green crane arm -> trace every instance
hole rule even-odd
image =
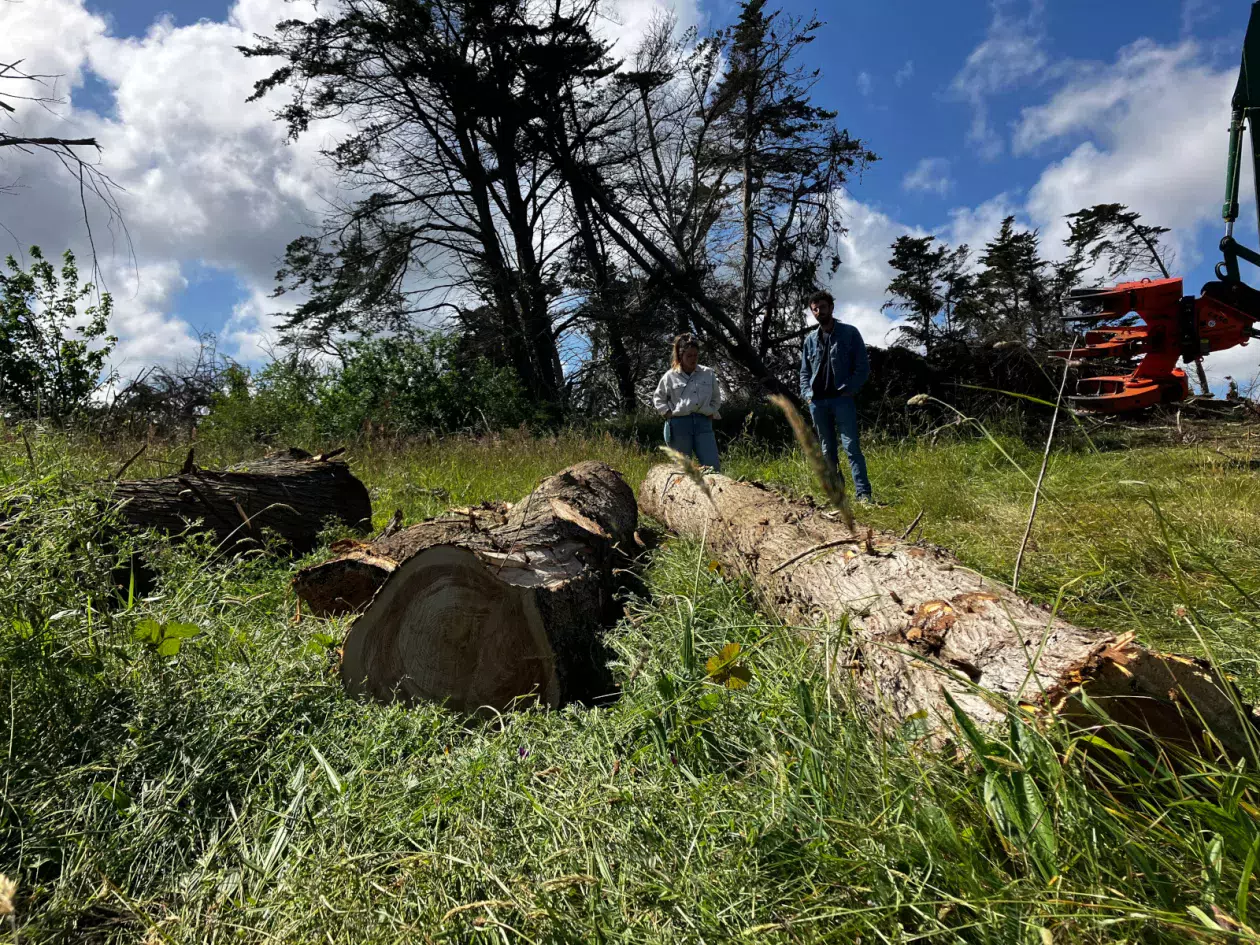
[[[1239,79],[1233,98],[1227,170],[1227,185],[1223,216],[1226,223],[1226,234],[1221,243],[1225,261],[1217,266],[1217,275],[1222,281],[1241,282],[1238,264],[1240,258],[1260,267],[1260,254],[1237,243],[1233,234],[1235,222],[1239,215],[1239,192],[1243,150],[1243,126],[1249,128],[1258,202],[1260,202],[1260,0],[1253,3],[1243,49]]]

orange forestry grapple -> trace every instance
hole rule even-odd
[[[1260,293],[1241,280],[1239,260],[1260,267],[1260,253],[1239,244],[1233,234],[1238,215],[1244,129],[1250,132],[1253,170],[1260,198],[1260,0],[1253,3],[1243,50],[1239,79],[1233,96],[1225,200],[1222,214],[1227,230],[1220,244],[1223,260],[1215,268],[1217,280],[1206,284],[1198,298],[1183,296],[1180,278],[1128,283],[1111,288],[1077,290],[1067,300],[1083,308],[1083,314],[1066,320],[1089,322],[1096,326],[1085,333],[1083,346],[1075,348],[1072,355],[1084,358],[1142,358],[1135,370],[1129,375],[1087,378],[1078,382],[1076,406],[1105,413],[1121,413],[1183,399],[1190,394],[1185,372],[1176,367],[1179,358],[1191,363],[1208,353],[1244,344],[1250,337],[1260,337],[1253,324],[1260,319]],[[1103,326],[1106,321],[1124,321],[1132,312],[1142,323]]]
[[[1214,281],[1206,284],[1200,297],[1184,296],[1181,278],[1126,283],[1111,288],[1074,290],[1068,300],[1082,308],[1082,313],[1070,320],[1098,325],[1085,332],[1083,342],[1072,351],[1053,352],[1057,357],[1104,358],[1142,358],[1134,371],[1128,375],[1085,378],[1078,380],[1074,406],[1103,413],[1122,413],[1183,399],[1190,394],[1185,372],[1177,367],[1178,360],[1192,361],[1208,353],[1246,344],[1249,338],[1259,336],[1252,324],[1260,319],[1260,293],[1241,281]],[[1122,320],[1131,313],[1137,315],[1142,323],[1107,326],[1098,323]]]

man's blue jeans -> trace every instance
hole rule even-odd
[[[839,434],[839,442],[845,451],[853,478],[855,492],[858,497],[870,497],[872,492],[865,459],[860,446],[856,406],[853,398],[849,396],[838,396],[812,400],[810,407],[811,413],[826,460],[834,470],[838,470],[837,430]]]
[[[685,455],[694,456],[699,465],[711,467],[716,473],[721,470],[718,450],[711,419],[701,414],[692,414],[687,416],[672,418],[666,421],[664,428],[664,437],[667,445]]]

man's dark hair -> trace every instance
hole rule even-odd
[[[834,306],[834,296],[829,292],[825,290],[820,290],[811,294],[807,300],[807,305],[811,305],[815,303],[827,302]]]

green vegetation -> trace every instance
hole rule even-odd
[[[24,270],[12,255],[5,259],[10,273],[0,272],[0,414],[63,423],[85,412],[94,395],[114,378],[105,369],[116,338],[108,333],[113,301],[108,293],[99,296],[91,283],[80,286],[75,256],[67,249],[59,272],[37,247],[30,247],[30,271]]]
[[[685,541],[656,552],[648,575],[654,601],[637,601],[612,637],[622,698],[609,706],[469,719],[429,705],[411,709],[358,704],[344,699],[331,660],[344,623],[294,618],[289,562],[261,555],[227,564],[208,562],[208,547],[159,545],[160,588],[143,601],[115,591],[110,568],[129,546],[104,542],[99,508],[82,483],[110,477],[133,449],[48,437],[6,435],[0,447],[0,503],[12,523],[0,538],[0,744],[6,752],[0,791],[0,871],[17,880],[17,925],[23,942],[343,942],[962,941],[979,943],[1249,941],[1257,921],[1254,871],[1260,855],[1260,779],[1253,761],[1231,767],[1153,758],[1140,749],[1106,750],[1019,722],[940,757],[913,746],[912,733],[881,740],[841,693],[828,692],[795,634],[758,613],[748,588]],[[1058,453],[1022,584],[1078,621],[1142,632],[1145,641],[1196,652],[1209,648],[1253,689],[1259,499],[1250,469],[1204,446]],[[961,439],[873,443],[871,473],[889,507],[864,511],[868,523],[902,529],[923,510],[921,533],[993,577],[1010,576],[1040,453],[1011,440]],[[522,496],[543,476],[579,459],[605,458],[635,482],[660,455],[604,436],[486,438],[385,445],[362,439],[348,457],[371,490],[379,526],[400,506],[410,522],[453,504]],[[736,443],[727,470],[805,492],[810,482],[802,457]],[[128,474],[155,475],[183,461],[186,443],[141,456]],[[198,458],[206,466],[240,455],[224,444]]]

